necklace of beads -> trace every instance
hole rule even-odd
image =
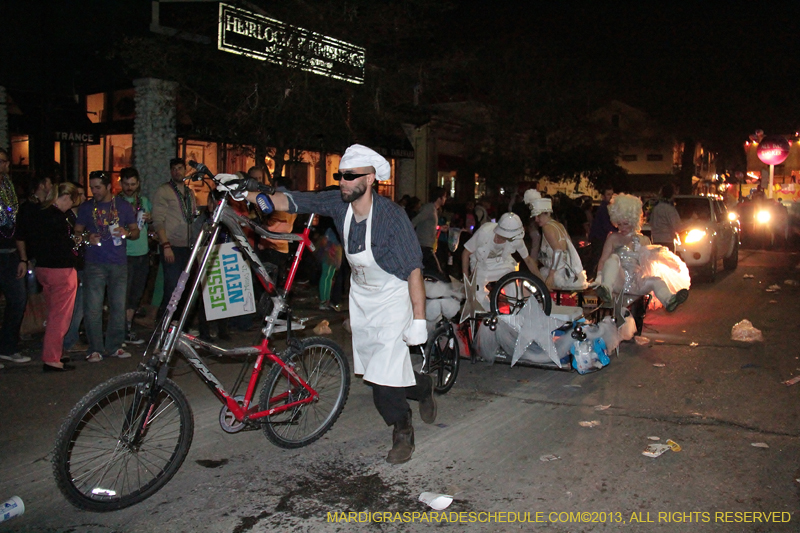
[[[178,200],[183,218],[188,224],[193,223],[195,211],[192,198],[188,190],[185,197],[180,193],[174,181],[170,180],[170,184]]]
[[[111,199],[109,212],[104,214],[101,218],[98,213],[98,202],[94,200],[93,215],[93,219],[99,235],[100,233],[101,239],[107,240],[111,238],[109,227],[114,224],[119,225],[119,215],[116,206],[115,197]],[[108,220],[109,213],[111,216],[111,221]]]
[[[13,183],[8,175],[2,175],[0,178],[0,234],[5,238],[10,238],[14,235],[16,226],[16,218],[18,211],[19,205]]]

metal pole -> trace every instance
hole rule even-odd
[[[770,165],[769,182],[769,186],[767,198],[772,199],[773,197],[773,193],[774,171],[774,165]]]

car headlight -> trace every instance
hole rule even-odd
[[[697,242],[701,240],[706,237],[707,233],[705,230],[697,229],[691,229],[686,235],[683,240],[684,243],[689,244]]]
[[[728,218],[730,221],[734,221],[738,219],[738,215],[734,212],[729,212],[728,214]]]
[[[769,222],[771,217],[770,211],[766,210],[761,210],[756,214],[756,218],[757,222],[764,224]]]

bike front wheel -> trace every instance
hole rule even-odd
[[[261,419],[266,437],[277,446],[284,448],[297,448],[305,446],[317,440],[331,428],[343,410],[349,393],[350,379],[350,370],[342,349],[335,343],[320,336],[302,340],[301,349],[291,354],[285,361],[296,373],[318,393],[318,398],[313,401]],[[274,364],[260,397],[260,409],[265,410],[275,408],[308,398],[308,391],[290,378],[280,365]]]
[[[76,507],[93,511],[110,511],[124,508],[140,502],[151,496],[165,485],[179,469],[189,450],[193,436],[193,415],[185,396],[178,386],[168,379],[156,390],[153,378],[147,372],[133,372],[113,378],[93,389],[74,407],[59,430],[53,454],[52,463],[57,484],[64,496]]]
[[[450,323],[445,323],[437,328],[431,336],[425,346],[426,363],[423,369],[426,373],[432,376],[434,380],[434,388],[436,392],[443,394],[449,391],[455,383],[458,374],[460,354],[455,332]]]
[[[496,282],[490,294],[490,300],[491,312],[497,315],[513,315],[519,313],[531,296],[538,302],[545,314],[549,316],[552,306],[552,302],[549,291],[543,281],[535,275],[528,272],[515,271],[505,275]]]

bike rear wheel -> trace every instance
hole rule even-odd
[[[321,337],[313,337],[303,340],[300,351],[292,354],[284,361],[305,381],[318,393],[318,398],[310,403],[300,405],[286,411],[261,419],[266,437],[274,444],[283,448],[296,448],[305,446],[317,440],[331,428],[343,410],[349,393],[350,379],[350,369],[342,350],[336,343]],[[280,365],[275,364],[272,368],[260,397],[260,409],[266,410],[308,398],[307,390],[291,380]]]
[[[546,315],[551,314],[552,302],[549,291],[543,281],[533,274],[526,272],[510,272],[499,279],[495,284],[490,294],[490,300],[491,312],[497,315],[511,315],[519,313],[531,296],[538,301]]]
[[[52,463],[57,484],[64,496],[76,507],[93,511],[110,511],[124,508],[145,500],[165,485],[177,471],[187,455],[193,436],[193,415],[185,396],[178,386],[168,378],[154,393],[152,376],[145,372],[134,372],[115,377],[93,389],[74,407],[59,430],[53,454]]]
[[[445,323],[440,326],[433,332],[425,346],[426,363],[423,371],[433,377],[435,391],[442,394],[448,392],[454,385],[458,374],[460,354],[457,340],[451,324]]]

